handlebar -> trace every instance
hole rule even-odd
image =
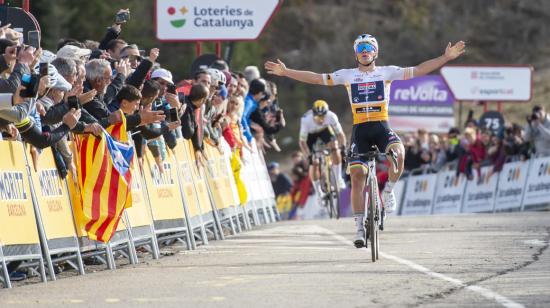
[[[371,160],[382,157],[387,157],[388,155],[392,163],[393,169],[395,173],[398,173],[398,167],[397,169],[398,164],[397,159],[397,153],[391,149],[386,153],[382,153],[376,149],[377,150],[371,151],[369,151],[365,153],[348,153],[348,155],[347,155],[349,159],[354,158],[366,158],[367,160]]]

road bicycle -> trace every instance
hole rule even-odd
[[[312,159],[318,163],[315,167],[317,172],[320,176],[319,180],[322,195],[321,198],[322,204],[327,210],[330,218],[340,219],[340,190],[338,184],[338,180],[332,168],[331,154],[329,150],[324,149],[322,150],[314,151]]]
[[[387,156],[383,153],[380,153],[377,147],[373,147],[372,150],[365,153],[352,153],[348,154],[348,161],[360,159],[366,159],[367,163],[367,181],[366,179],[367,189],[365,199],[365,213],[367,216],[363,218],[365,234],[365,247],[368,247],[367,243],[370,239],[372,261],[374,262],[379,259],[379,237],[378,230],[383,231],[384,227],[385,209],[381,205],[376,174],[376,158]],[[397,155],[392,149],[387,154],[390,158],[395,172],[397,172]]]

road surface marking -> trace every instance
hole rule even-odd
[[[493,291],[483,287],[475,285],[468,286],[467,284],[457,279],[432,271],[425,267],[408,260],[385,253],[380,251],[380,256],[389,259],[407,266],[415,270],[423,273],[429,276],[443,280],[459,287],[463,287],[468,290],[475,292],[488,299],[493,300],[505,307],[510,308],[523,308],[526,307],[505,297]],[[328,229],[318,226],[319,227],[339,241],[347,245],[353,245],[353,242],[338,234]]]

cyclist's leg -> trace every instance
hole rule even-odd
[[[338,149],[338,142],[334,133],[331,127],[327,127],[322,133],[320,137],[327,146],[330,151],[331,155],[332,166],[331,167],[335,175],[337,181],[336,185],[337,184],[341,190],[345,188],[345,183],[342,176],[342,158],[339,150]]]
[[[364,246],[366,240],[364,236],[365,198],[364,188],[367,175],[366,161],[359,159],[354,159],[349,162],[351,181],[351,203],[356,225],[356,233],[354,245],[359,248]],[[370,143],[369,129],[367,124],[357,124],[359,125],[354,125],[351,140],[352,141],[351,148],[352,153],[365,153],[370,149],[371,141]]]
[[[319,165],[319,161],[313,158],[313,154],[310,154],[309,159],[309,174],[311,182],[318,200],[318,202],[321,197],[321,191],[319,177],[320,179]],[[310,153],[313,153],[313,145],[317,142],[318,134],[309,134],[306,142],[309,149]]]
[[[382,150],[383,148],[386,154],[392,149],[397,155],[397,173],[393,166],[393,162],[389,161],[392,165],[388,172],[388,180],[382,192],[382,200],[387,213],[393,212],[396,208],[397,204],[393,190],[394,185],[399,179],[403,171],[404,163],[404,156],[405,154],[404,147],[400,139],[395,132],[392,131],[387,122],[380,122],[381,133],[378,135],[377,146]]]

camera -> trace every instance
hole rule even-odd
[[[173,84],[168,84],[167,87],[167,92],[175,95],[176,93],[176,86]]]
[[[39,74],[24,74],[21,79],[21,85],[25,87],[25,90],[24,90],[20,92],[20,96],[24,98],[33,98],[37,96],[39,86],[40,76]]]
[[[127,11],[120,11],[122,12],[118,12],[115,17],[115,23],[117,24],[126,23],[130,18],[130,13]]]
[[[67,98],[67,103],[70,109],[71,108],[75,108],[73,109],[77,110],[81,108],[81,105],[77,96],[71,96]]]

